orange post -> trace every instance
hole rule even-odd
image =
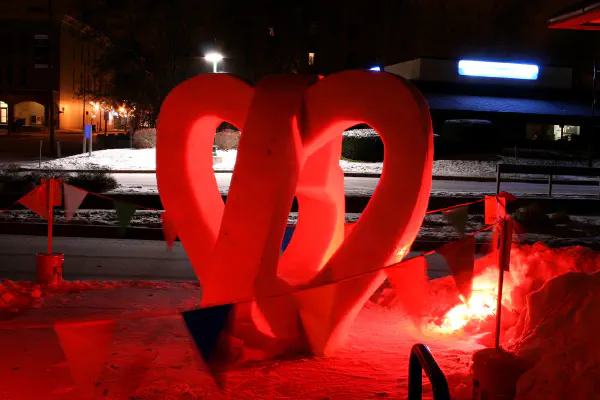
[[[45,181],[48,186],[47,194],[48,192],[48,247],[47,252],[49,255],[52,254],[52,247],[53,225],[53,213],[54,187],[53,180],[54,179],[50,178]]]

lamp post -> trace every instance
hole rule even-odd
[[[213,72],[216,73],[218,72],[217,68],[218,64],[219,61],[223,60],[223,56],[219,53],[213,52],[205,55],[205,60],[213,63]]]

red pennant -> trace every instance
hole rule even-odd
[[[441,248],[431,255],[426,256],[427,263],[430,268],[440,268],[447,267],[454,279],[458,289],[465,301],[469,299],[471,295],[474,265],[475,247],[475,237],[467,237],[457,241],[453,242]]]
[[[419,256],[399,263],[397,267],[388,268],[386,271],[388,275],[388,280],[396,292],[396,297],[410,316],[418,316],[423,310],[427,298],[428,290],[427,264],[425,257]]]
[[[498,193],[497,197],[506,199],[505,200],[507,205],[508,204],[511,203],[517,200],[516,196],[512,195],[511,193],[505,192],[504,191],[499,193]]]
[[[39,185],[27,194],[21,198],[18,202],[29,209],[37,214],[44,219],[48,220],[48,207],[47,203],[48,197],[47,193],[43,185]]]
[[[103,369],[105,360],[107,356],[112,343],[116,325],[116,321],[111,320],[95,321],[73,323],[58,323],[54,325],[54,329],[58,337],[69,366],[73,380],[82,392],[92,393]]]
[[[48,198],[49,200],[48,192],[50,185],[52,185],[53,201],[53,206],[60,206],[62,203],[62,186],[61,182],[55,179],[44,179],[41,184],[36,187],[18,201],[21,204],[37,214],[44,219],[48,220]]]
[[[506,214],[506,206],[507,200],[505,197],[491,196],[485,196],[485,224],[488,225],[495,224],[499,219],[503,218]]]
[[[170,217],[166,212],[162,212],[161,215],[162,225],[164,238],[167,244],[169,251],[172,250],[173,244],[177,237],[177,235],[174,224]]]

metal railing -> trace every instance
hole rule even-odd
[[[501,175],[504,174],[508,174],[512,173],[517,174],[544,175],[548,177],[548,197],[552,197],[552,191],[554,180],[554,176],[575,176],[600,178],[600,168],[570,167],[531,165],[524,165],[508,164],[498,163],[496,171],[496,193],[500,193]],[[598,186],[599,182],[587,181],[583,181],[579,184],[594,184]],[[600,184],[598,195],[600,198]]]
[[[436,362],[428,347],[423,344],[416,344],[412,347],[409,362],[409,375],[408,400],[418,400],[422,399],[422,372],[424,370],[432,386],[433,396],[434,400],[450,400],[449,390],[446,378]]]

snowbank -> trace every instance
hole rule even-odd
[[[596,342],[600,325],[600,254],[582,247],[551,249],[541,243],[530,246],[514,246],[511,255],[510,271],[505,274],[505,290],[503,294],[503,312],[501,340],[504,347],[513,352],[526,367],[526,371],[517,382],[517,398],[530,399],[594,399],[600,391],[600,345]],[[477,291],[488,290],[487,294],[489,311],[486,318],[474,318],[452,334],[456,336],[470,335],[479,338],[479,342],[491,347],[495,316],[495,290],[498,273],[492,257],[486,257],[477,262],[473,285],[474,297]],[[424,327],[431,331],[442,330],[454,304],[460,304],[455,286],[451,278],[447,277],[431,282],[429,296],[436,299],[435,304],[431,306]]]
[[[597,398],[600,391],[600,344],[598,344],[598,333],[600,329],[600,273],[588,274],[581,272],[571,272],[557,276],[550,280],[541,288],[530,295],[516,327],[516,335],[512,345],[514,353],[533,366],[522,375],[517,384],[517,394],[519,398],[534,399],[588,399]]]

